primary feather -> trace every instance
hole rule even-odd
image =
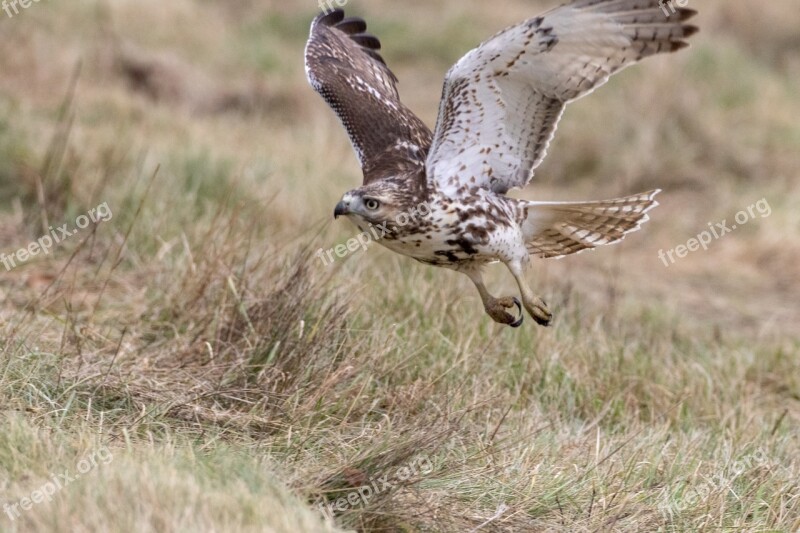
[[[696,12],[679,8],[675,13],[661,8],[662,0],[582,0],[563,6],[502,31],[463,57],[447,74],[433,144],[427,162],[428,179],[449,192],[455,192],[461,187],[478,185],[500,193],[527,185],[544,158],[566,104],[589,93],[607,81],[611,75],[651,55],[679,50],[687,45],[684,39],[696,32],[697,28],[684,23]]]

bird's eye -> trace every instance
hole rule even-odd
[[[371,211],[374,211],[380,208],[380,202],[377,200],[372,198],[369,198],[365,200],[364,204],[367,209]]]

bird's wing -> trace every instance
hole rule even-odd
[[[427,161],[428,179],[450,194],[479,186],[500,193],[527,185],[544,157],[566,104],[589,93],[606,82],[612,74],[648,56],[678,50],[688,45],[684,40],[698,30],[684,22],[697,12],[687,9],[676,9],[662,0],[578,0],[503,31],[467,54],[452,67],[446,78],[434,139]]]
[[[366,23],[360,18],[345,18],[343,10],[337,9],[319,15],[313,22],[305,51],[306,74],[311,85],[336,113],[347,131],[362,168],[365,184],[403,171],[406,166],[423,168],[432,137],[430,129],[411,111],[401,103],[396,85],[397,79],[387,66],[378,51],[381,46],[379,40],[366,32]]]

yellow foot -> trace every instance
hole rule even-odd
[[[490,300],[485,309],[492,319],[496,322],[510,326],[514,328],[518,328],[522,325],[524,318],[522,311],[522,306],[519,300],[514,297],[504,297]],[[516,306],[520,315],[518,319],[506,311],[505,310]]]
[[[552,325],[553,315],[549,310],[547,304],[540,297],[536,297],[531,301],[524,301],[525,307],[528,312],[539,325],[546,327]]]

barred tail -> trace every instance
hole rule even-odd
[[[653,199],[660,191],[659,189],[627,197],[602,201],[573,203],[543,202],[527,202],[527,216],[522,228],[527,248],[531,255],[544,258],[557,258],[600,246],[618,242],[624,238],[626,234],[636,231],[649,219],[647,212],[659,204]]]

